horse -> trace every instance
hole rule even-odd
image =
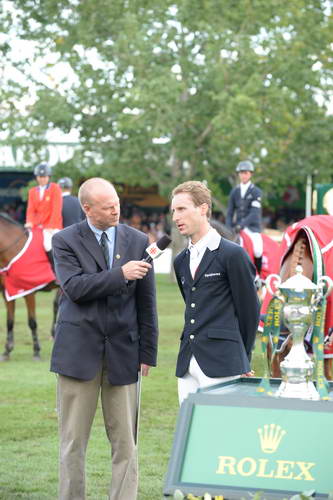
[[[55,277],[42,246],[42,241],[41,230],[38,230],[34,235],[13,219],[7,213],[0,212],[0,290],[3,296],[7,313],[7,335],[4,352],[0,357],[0,361],[8,361],[14,348],[15,299],[19,296],[24,297],[26,305],[28,320],[28,325],[31,331],[33,350],[33,360],[40,360],[40,345],[37,330],[35,291],[42,289],[45,291],[58,287]],[[29,285],[17,295],[13,292],[9,291],[8,286],[9,280],[21,280],[23,276],[15,271],[21,258],[24,254],[28,258],[28,262],[24,264],[23,273],[27,270],[30,274],[34,276],[34,284],[30,287]],[[42,261],[44,273],[41,277],[39,273],[40,269],[38,266],[37,271],[33,269],[29,269],[33,263],[39,265]],[[55,299],[54,306],[54,315],[52,329],[54,324],[57,307],[57,302]],[[44,278],[47,283],[39,282],[40,278]],[[29,247],[31,247],[30,253],[26,252]]]
[[[320,274],[326,274],[333,279],[333,216],[327,215],[314,215],[303,219],[292,225],[285,232],[280,246],[279,259],[280,264],[278,272],[283,282],[296,274],[296,266],[301,265],[305,276],[315,282],[320,278]],[[333,329],[333,296],[332,294],[327,297],[327,303],[324,332],[326,339],[324,354],[324,369],[326,380],[333,380],[332,364],[333,354],[333,346],[330,340]],[[281,378],[280,364],[290,351],[292,344],[292,340],[286,328],[282,325],[282,331],[280,331],[281,346],[271,359],[271,346],[268,342],[268,355],[271,365],[271,376]],[[263,303],[262,310],[262,314],[266,313],[271,296],[268,293]],[[312,348],[307,344],[308,350]]]

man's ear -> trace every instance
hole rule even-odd
[[[200,211],[201,215],[207,215],[208,213],[208,208],[209,208],[207,203],[204,203],[200,205]]]
[[[83,211],[87,214],[89,212],[89,208],[90,208],[89,204],[85,203],[82,205],[82,207]]]

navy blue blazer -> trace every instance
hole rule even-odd
[[[55,331],[55,338],[51,358],[51,371],[64,375],[84,380],[90,380],[94,378],[105,358],[106,362],[109,382],[115,385],[124,385],[136,382],[140,363],[152,366],[156,365],[158,328],[157,319],[154,272],[152,268],[143,279],[127,283],[120,267],[130,260],[142,260],[149,242],[147,236],[143,233],[123,224],[117,225],[113,262],[111,270],[107,269],[101,247],[86,221],[68,227],[54,235],[52,243],[57,277],[60,282],[63,293],[60,302]]]
[[[262,191],[258,187],[251,183],[246,192],[244,198],[241,197],[241,193],[239,185],[232,189],[229,197],[226,220],[226,225],[231,228],[239,225],[242,229],[246,227],[255,232],[262,232],[262,210],[261,203]]]
[[[176,376],[183,377],[188,370],[191,357],[193,354],[202,371],[209,377],[223,377],[244,374],[250,370],[250,360],[259,320],[259,301],[254,283],[255,269],[247,254],[239,245],[222,238],[219,247],[212,251],[207,248],[193,280],[189,268],[189,250],[185,249],[175,258],[174,267],[179,287],[185,302],[185,324],[180,340],[180,348],[177,361]]]

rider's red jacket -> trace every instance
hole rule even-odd
[[[33,227],[39,226],[39,227],[51,229],[63,229],[62,212],[62,193],[60,187],[55,183],[50,182],[46,187],[43,198],[40,200],[40,191],[39,186],[34,187],[29,190],[27,210],[26,221],[27,223],[31,223]]]

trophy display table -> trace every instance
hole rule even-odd
[[[304,491],[316,490],[316,498],[326,498],[333,489],[333,471],[331,461],[333,450],[333,382],[328,383],[329,401],[317,401],[294,398],[276,398],[275,393],[281,384],[281,379],[271,379],[272,396],[257,391],[261,378],[241,378],[234,381],[210,386],[190,395],[183,403],[179,412],[173,446],[165,483],[164,492],[165,497],[173,494],[176,489],[180,489],[184,494],[202,495],[207,492],[213,496],[222,495],[224,499],[252,499],[254,492],[263,491],[265,499],[279,500]]]

